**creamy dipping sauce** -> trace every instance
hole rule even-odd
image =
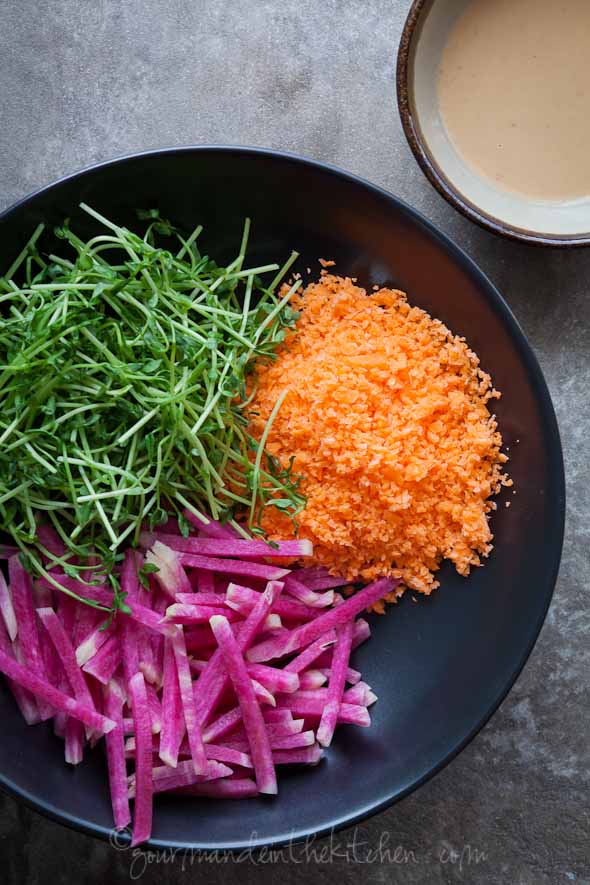
[[[455,23],[443,53],[439,74],[438,91],[442,118],[452,144],[467,164],[501,188],[538,199],[564,201],[590,195],[590,0],[473,0]]]

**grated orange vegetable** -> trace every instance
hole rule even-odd
[[[257,362],[258,385],[252,405],[251,431],[258,439],[273,407],[285,388],[289,391],[272,425],[266,446],[284,463],[294,454],[294,471],[303,475],[302,489],[307,498],[306,508],[298,518],[300,537],[313,540],[315,561],[349,580],[368,580],[387,575],[400,577],[405,586],[427,594],[439,585],[434,575],[443,559],[449,559],[464,576],[493,549],[488,515],[495,505],[491,497],[511,482],[502,469],[508,457],[500,452],[502,441],[495,418],[488,410],[489,401],[500,396],[463,338],[455,337],[441,322],[407,303],[404,292],[382,289],[368,294],[351,280],[322,272],[321,279],[293,297],[293,307],[302,311],[295,330],[289,334],[275,362]],[[288,518],[274,507],[265,508],[261,523],[272,539],[291,537],[295,531]]]

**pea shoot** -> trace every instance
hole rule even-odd
[[[51,564],[82,580],[82,573],[98,560],[98,571],[110,575],[125,546],[136,543],[142,527],[153,528],[175,515],[183,532],[189,531],[182,510],[209,512],[213,518],[231,522],[243,535],[260,535],[260,509],[275,503],[294,519],[305,505],[292,464],[283,466],[263,448],[267,434],[258,442],[248,432],[247,378],[257,357],[271,358],[298,317],[288,305],[298,280],[281,297],[277,289],[298,256],[294,252],[284,265],[245,266],[250,223],[246,220],[238,256],[224,268],[198,250],[201,226],[185,237],[154,210],[137,213],[147,227],[143,236],[110,221],[88,206],[80,205],[103,230],[84,242],[65,221],[55,232],[65,245],[63,255],[41,253],[41,224],[0,282],[0,528],[12,536],[32,574],[47,575]],[[66,547],[66,557],[55,557],[41,546],[36,535],[39,521],[51,524]]]

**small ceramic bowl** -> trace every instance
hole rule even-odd
[[[404,130],[411,148],[425,175],[446,200],[470,219],[488,229],[510,238],[535,244],[572,247],[590,245],[590,197],[561,202],[537,200],[496,188],[493,183],[468,166],[452,145],[441,118],[437,84],[441,57],[453,24],[471,0],[415,0],[408,15],[401,38],[397,64],[397,90],[399,110]]]

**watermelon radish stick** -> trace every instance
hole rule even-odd
[[[236,728],[241,723],[242,717],[241,710],[238,706],[224,713],[206,727],[203,732],[203,742],[208,743],[220,739]]]
[[[156,566],[158,570],[155,574],[156,581],[165,593],[173,597],[179,592],[191,592],[191,586],[182,564],[179,554],[160,542],[156,540],[152,549],[146,553],[146,563]]]
[[[322,655],[326,649],[331,647],[336,642],[336,634],[334,630],[330,630],[310,644],[307,648],[289,662],[283,669],[287,672],[291,672],[300,673],[306,670],[309,666],[312,663]]]
[[[361,681],[343,692],[342,699],[343,703],[358,704],[362,706],[368,706],[368,703],[373,694],[370,688],[366,683]],[[310,690],[300,690],[291,694],[294,704],[301,700],[315,700],[322,701],[325,705],[329,698],[329,687]]]
[[[6,560],[15,555],[20,554],[20,549],[16,546],[0,544],[0,560]]]
[[[278,749],[292,749],[312,746],[315,742],[315,736],[313,731],[309,730],[308,731],[291,734],[273,734],[269,735],[269,741],[271,750]],[[243,752],[248,750],[249,745],[249,741],[236,737],[231,736],[225,740],[225,745]]]
[[[317,732],[318,743],[325,747],[330,745],[337,723],[340,706],[343,701],[346,673],[350,657],[354,624],[352,619],[336,628],[337,639],[333,654],[331,674],[327,691],[325,705]],[[359,682],[356,688],[363,684]],[[347,702],[351,702],[349,697]]]
[[[300,690],[312,690],[320,688],[327,682],[327,678],[320,670],[310,669],[300,674]]]
[[[176,603],[169,606],[166,610],[165,620],[173,623],[189,625],[208,624],[211,616],[217,613],[222,613],[222,609],[220,605],[212,606],[180,603]],[[243,619],[236,611],[225,612],[232,623]]]
[[[313,546],[311,542],[306,540],[300,541],[295,540],[278,542],[277,546],[271,546],[265,541],[240,539],[232,540],[177,536],[157,531],[140,533],[139,544],[146,549],[158,542],[179,553],[208,556],[231,557],[241,559],[253,557],[257,558],[286,557],[301,557],[313,555]]]
[[[8,685],[12,693],[23,718],[27,725],[37,724],[41,721],[36,702],[34,697],[20,685],[7,677]],[[0,620],[0,650],[10,658],[14,658],[14,648],[10,642],[3,623]]]
[[[37,538],[41,545],[55,557],[63,557],[66,553],[65,545],[53,527],[46,523],[37,526]]]
[[[120,664],[122,659],[120,641],[118,633],[116,630],[101,647],[97,653],[84,664],[82,668],[84,672],[92,676],[104,685],[107,685],[116,671]]]
[[[121,645],[124,679],[127,690],[131,680],[139,670],[138,640],[139,632],[139,626],[132,618],[121,619],[121,623],[117,627],[121,640]],[[121,576],[121,590],[124,595],[125,601],[129,607],[136,602],[139,588],[139,582],[134,554],[132,550],[127,550],[125,554]]]
[[[212,572],[204,570],[196,570],[197,590],[204,593],[211,593],[215,592],[215,584],[214,575]]]
[[[294,764],[303,764],[316,765],[323,757],[323,752],[317,743],[313,745],[305,748],[285,750],[273,750],[273,761],[275,765]]]
[[[258,789],[256,783],[252,779],[246,778],[237,778],[235,779],[226,778],[206,783],[195,784],[173,791],[180,795],[230,799],[241,799],[253,797],[258,795]]]
[[[345,679],[346,683],[353,685],[357,684],[362,678],[362,674],[357,670],[348,667],[346,670]],[[328,681],[331,676],[331,668],[330,667],[326,668],[319,668],[319,672],[320,672],[325,676]],[[300,688],[304,688],[303,684]]]
[[[15,640],[18,632],[18,628],[11,595],[2,572],[0,572],[0,616],[4,622],[9,637],[11,641]]]
[[[237,531],[230,525],[224,524],[203,515],[199,518],[187,508],[183,511],[183,515],[193,526],[205,536],[215,538],[235,539],[240,537]]]
[[[76,719],[71,717],[67,717],[65,728],[64,742],[65,740],[64,753],[65,762],[69,764],[76,765],[82,762],[83,758],[84,744],[84,726]]]
[[[203,653],[207,651],[216,650],[216,644],[212,633],[210,629],[209,625],[205,625],[188,628],[185,633],[185,641],[188,652],[195,653]]]
[[[75,609],[75,620],[72,640],[76,648],[97,633],[104,620],[104,615],[89,606],[76,604]],[[103,642],[99,642],[95,649],[97,650]]]
[[[285,582],[285,591],[289,594],[308,606],[320,608],[330,606],[333,602],[333,591],[328,591],[321,594],[311,590],[304,584],[297,580],[293,575],[289,575]]]
[[[106,734],[115,727],[115,723],[71,697],[65,694],[12,658],[4,651],[0,649],[0,672],[4,673],[7,677],[22,686],[46,704],[64,712],[77,719],[92,729]]]
[[[150,684],[159,684],[162,675],[160,669],[156,667],[155,652],[155,645],[152,640],[152,635],[144,630],[140,630],[138,638],[139,644],[138,654],[139,664],[139,669],[143,672],[146,679]],[[152,594],[141,585],[138,591],[137,601],[150,611],[153,601]],[[136,560],[136,565],[140,570],[144,561],[142,556]]]
[[[364,642],[371,637],[371,631],[368,622],[363,618],[358,618],[354,623],[354,627],[352,645],[352,650],[354,650]],[[328,650],[320,655],[316,661],[316,666],[321,669],[325,667],[330,668],[332,659],[332,651]]]
[[[220,779],[232,775],[232,770],[222,763],[214,761],[206,762],[204,772],[196,775],[191,760],[180,762],[175,770],[165,766],[154,767],[151,771],[153,782],[153,792],[158,793],[197,783]],[[128,780],[128,798],[135,798],[138,787],[136,776],[132,775]],[[133,844],[137,844],[134,836]],[[149,838],[149,834],[142,841]]]
[[[28,665],[32,673],[43,679],[45,670],[43,658],[41,652],[37,627],[33,606],[31,578],[22,565],[18,556],[9,558],[8,565],[11,595],[17,623],[18,635],[16,642],[16,650],[17,658]],[[40,717],[42,721],[52,718],[55,712],[45,698],[38,696],[37,703]]]
[[[40,649],[44,664],[44,675],[46,679],[61,690],[68,690],[67,684],[63,688],[61,683],[62,665],[55,648],[52,642],[43,642],[40,635]],[[53,594],[49,589],[41,588],[34,584],[32,585],[33,604],[36,610],[43,607],[47,607],[53,610]]]
[[[116,727],[105,737],[111,800],[115,827],[124,828],[129,824],[131,819],[127,789],[124,741],[122,722],[122,709],[124,698],[119,684],[112,679],[103,689],[105,714],[116,723]]]
[[[270,639],[248,650],[247,659],[253,662],[260,662],[279,657],[297,650],[309,644],[328,630],[348,621],[396,587],[399,581],[387,578],[382,578],[370,584],[331,610],[302,626],[290,631],[290,636]]]
[[[83,674],[78,665],[75,652],[69,637],[55,611],[50,608],[39,608],[36,613],[47,632],[59,657],[74,696],[83,704],[92,710],[96,708]],[[88,727],[86,731],[87,737],[91,736],[91,731]]]
[[[294,692],[300,687],[298,675],[293,673],[287,673],[283,670],[263,665],[253,664],[249,664],[247,667],[249,675],[272,693],[281,692]],[[207,665],[208,661],[201,661],[191,660],[190,665],[192,672],[201,673]]]
[[[294,722],[292,715],[289,710],[283,709],[275,709],[277,708],[264,711],[263,715],[266,722],[274,724],[286,724]]]
[[[368,622],[363,618],[359,618],[355,621],[352,645],[352,650],[354,650],[371,636],[371,630]]]
[[[301,583],[306,585],[309,589],[315,591],[340,588],[350,584],[345,578],[331,575],[325,567],[317,566],[310,566],[298,569],[296,573],[297,580]]]
[[[183,632],[179,627],[171,641],[178,677],[178,682],[183,713],[188,740],[191,751],[193,765],[195,774],[199,775],[205,772],[207,764],[203,743],[201,729],[198,719],[192,681]]]
[[[174,768],[177,764],[179,749],[185,729],[180,691],[178,681],[178,675],[171,641],[166,641],[164,652],[164,670],[162,694],[162,727],[160,735],[159,752],[160,759],[167,765]]]
[[[167,608],[165,622],[190,626],[204,624],[208,624],[212,615],[221,613],[225,615],[230,623],[242,622],[243,618],[238,612],[217,606],[206,606],[175,603]],[[282,624],[279,614],[269,614],[261,628],[268,631],[280,629]]]
[[[257,664],[251,664],[246,667],[251,678],[256,680],[271,692],[281,692],[288,693],[296,691],[299,687],[299,674],[289,673],[279,669]]]
[[[152,752],[152,742],[150,716],[144,678],[140,671],[133,675],[128,684],[128,690],[133,716],[136,747],[135,761],[134,790],[135,801],[132,840],[131,845],[135,846],[149,839],[152,826],[153,801]]]
[[[251,678],[251,684],[257,699],[260,704],[265,704],[274,707],[276,706],[276,701],[271,693],[255,679]]]
[[[176,603],[190,605],[212,606],[218,608],[226,608],[227,606],[225,593],[218,593],[214,591],[210,591],[204,592],[200,591],[196,591],[191,593],[180,593],[175,596]],[[206,574],[212,575],[212,573],[203,572]]]
[[[242,719],[240,707],[238,706],[221,715],[204,730],[203,739],[205,743],[212,742],[220,739],[240,726]],[[294,720],[289,710],[279,710],[274,707],[263,711],[264,721],[270,725],[282,726],[287,733],[294,733],[301,730],[304,720]]]
[[[148,706],[150,711],[151,726],[152,734],[158,735],[161,731],[162,723],[162,714],[161,705],[156,690],[153,685],[146,682],[146,694],[148,702]]]
[[[259,563],[234,559],[225,559],[182,553],[178,555],[183,565],[187,567],[210,570],[222,574],[233,574],[263,579],[267,581],[280,581],[284,576],[288,575],[291,570]],[[158,546],[158,541],[155,546]]]
[[[292,696],[286,696],[277,701],[278,706],[288,706],[293,715],[308,718],[321,718],[325,704],[325,699],[311,699],[307,698],[293,699]],[[370,725],[370,717],[367,709],[363,706],[354,704],[342,703],[339,710],[338,719],[338,724],[352,724],[367,727]]]
[[[266,726],[267,735],[272,744],[273,738],[280,738],[302,733],[305,719],[294,719],[287,723],[269,723],[263,715]],[[242,722],[241,721],[238,727],[224,742],[227,743],[228,740],[247,741],[248,737]]]
[[[90,660],[94,657],[101,648],[116,632],[116,626],[113,621],[105,630],[98,626],[78,645],[75,651],[75,655],[78,667],[82,667]]]
[[[233,749],[229,747],[212,744],[206,745],[206,752],[208,760],[213,760],[231,765],[238,766],[245,768],[253,768],[252,759],[248,753]]]
[[[260,596],[260,592],[237,584],[229,583],[226,593],[227,606],[247,615]],[[318,611],[294,599],[279,597],[276,602],[273,611],[280,616],[289,619],[306,621],[318,615]]]
[[[276,794],[277,787],[269,740],[264,721],[240,647],[233,634],[230,624],[223,616],[216,615],[211,618],[210,624],[219,646],[225,667],[232,683],[242,712],[242,718],[247,735],[256,776],[257,785],[260,792],[270,794]]]
[[[224,691],[227,681],[227,677],[220,651],[216,650],[209,661],[209,665],[199,678],[199,701],[197,713],[200,725],[206,724],[216,707]],[[244,622],[237,630],[237,640],[238,646],[242,652],[249,647],[265,621],[282,589],[283,583],[270,581],[261,597]]]

